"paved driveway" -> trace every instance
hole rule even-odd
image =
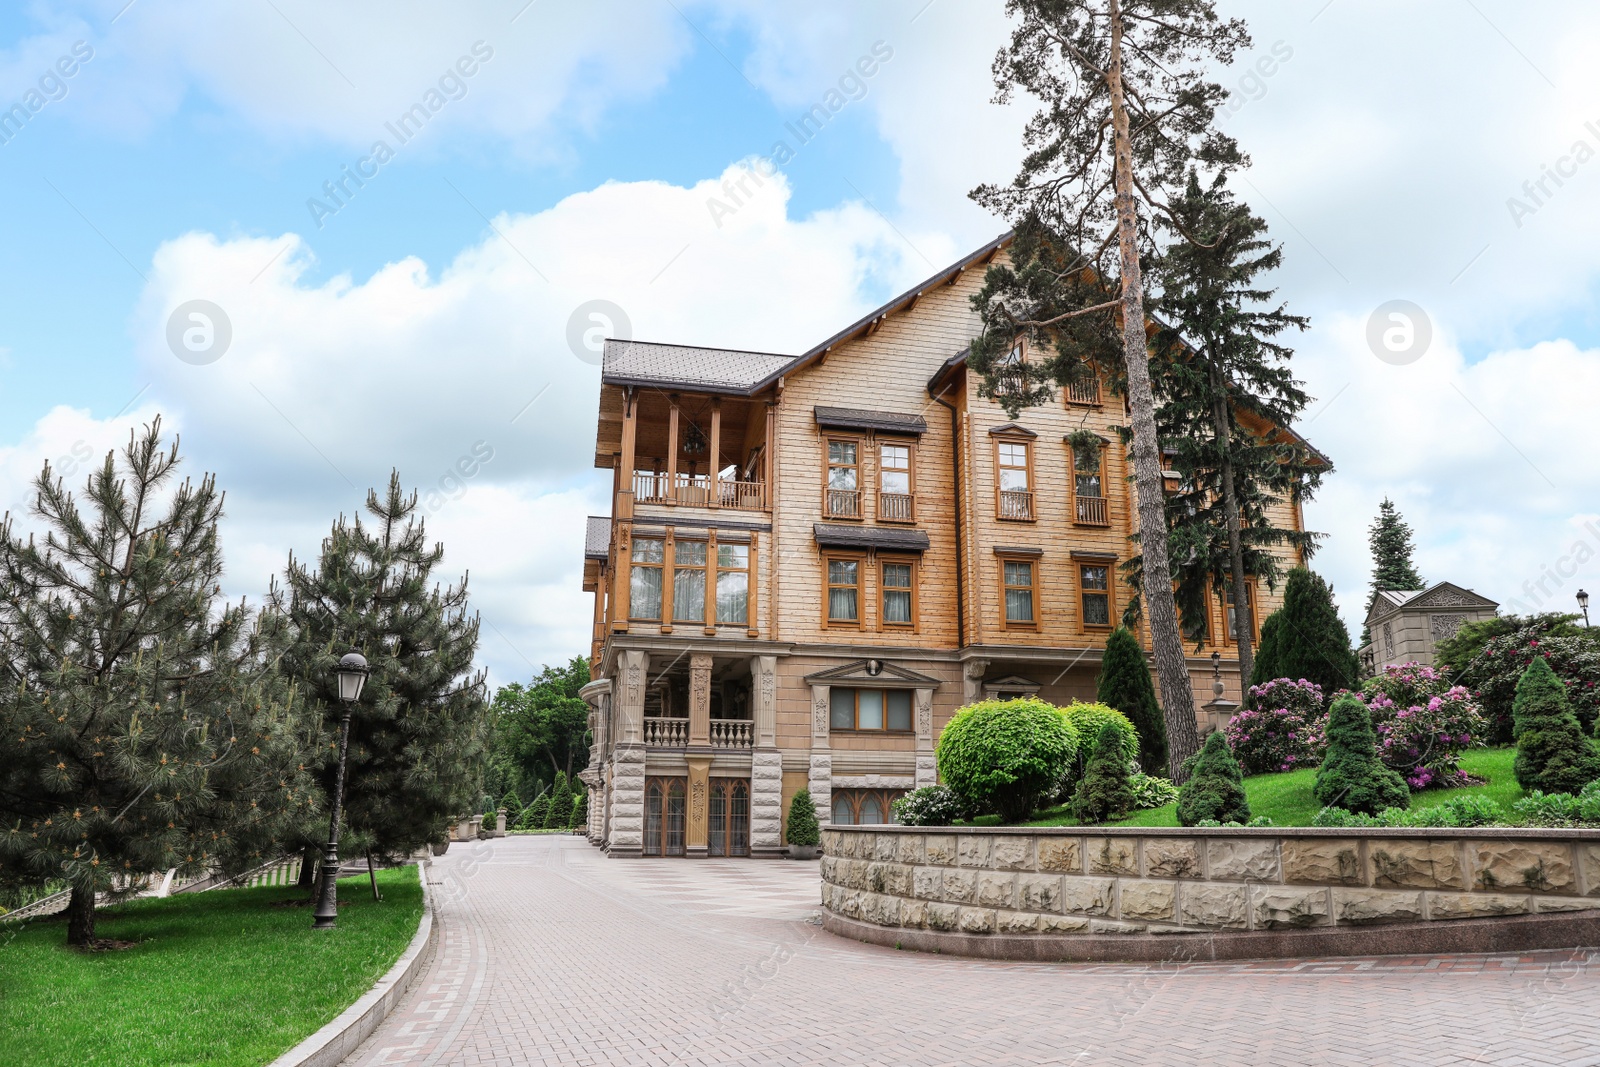
[[[774,1065],[1163,1064],[1600,1064],[1600,953],[1309,962],[1294,964],[1097,965],[1007,964],[905,953],[840,940],[816,926],[817,865],[753,861],[607,860],[579,838],[539,836],[456,846],[429,869],[443,931],[437,955],[398,1010],[346,1064]]]

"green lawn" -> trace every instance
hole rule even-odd
[[[1316,768],[1306,768],[1290,772],[1247,777],[1244,783],[1252,814],[1270,817],[1276,826],[1308,826],[1321,808],[1312,795]],[[1514,748],[1472,749],[1463,755],[1461,765],[1471,776],[1488,779],[1485,785],[1452,790],[1432,790],[1412,793],[1410,808],[1431,807],[1457,796],[1486,795],[1506,808],[1524,795],[1513,774]],[[1158,827],[1179,825],[1175,804],[1139,812],[1113,825]],[[1043,811],[1026,825],[1049,826],[1078,825],[1066,804]]]
[[[97,937],[140,942],[120,951],[82,953],[65,947],[65,922],[42,921],[0,926],[0,1063],[38,1067],[190,1067],[261,1067],[325,1024],[371,987],[396,961],[416,931],[423,907],[417,867],[378,872],[382,903],[373,901],[366,875],[339,881],[339,924],[335,931],[312,931],[310,908],[272,906],[306,895],[292,886],[228,890],[133,901],[99,911]]]

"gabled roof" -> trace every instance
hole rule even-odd
[[[624,340],[609,339],[605,342],[602,363],[602,382],[616,385],[650,385],[747,393],[766,378],[780,374],[795,361],[796,357],[770,353]]]
[[[847,682],[888,685],[909,683],[917,687],[936,688],[941,684],[940,680],[915,671],[881,660],[873,661],[864,658],[841,666],[807,675],[803,680],[809,684]],[[876,674],[871,673],[871,665],[874,661],[879,668]]]
[[[1406,609],[1457,608],[1472,610],[1495,610],[1499,604],[1471,590],[1449,582],[1441,581],[1423,590],[1379,591],[1368,616],[1369,620],[1381,619]]]
[[[585,540],[585,559],[607,560],[609,556],[611,521],[610,517],[588,516],[586,521]]]

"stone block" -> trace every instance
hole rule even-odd
[[[970,933],[991,933],[995,930],[996,913],[993,909],[964,907],[959,910],[958,928],[963,932]]]
[[[975,900],[986,908],[1010,908],[1014,906],[1016,878],[1016,874],[987,871],[979,872]]]
[[[959,866],[966,867],[981,868],[990,866],[992,840],[989,836],[973,835],[962,835],[958,837],[956,862]]]
[[[860,835],[849,832],[839,832],[838,837],[838,845],[837,854],[844,858],[853,858],[856,856],[857,842]]]
[[[1370,884],[1378,887],[1466,889],[1467,883],[1458,847],[1454,842],[1438,841],[1373,841],[1368,844]]]
[[[840,832],[833,830],[823,830],[821,834],[821,845],[824,852],[833,855],[837,855],[841,836]]]
[[[1062,884],[1062,910],[1068,913],[1091,915],[1109,915],[1113,900],[1114,880],[1109,878],[1077,877],[1065,877]]]
[[[1089,838],[1087,842],[1088,868],[1090,873],[1138,876],[1137,847],[1134,839],[1104,838]]]
[[[1069,873],[1082,872],[1082,864],[1080,839],[1068,837],[1042,837],[1037,840],[1037,865],[1040,870]]]
[[[913,869],[913,896],[927,900],[937,900],[942,898],[942,877],[943,869],[935,867],[918,867]]]
[[[1574,849],[1582,877],[1582,884],[1587,895],[1600,897],[1600,844],[1574,843]]]
[[[837,881],[837,866],[839,861],[833,856],[824,854],[820,860],[820,871],[821,879],[828,884]]]
[[[1050,934],[1059,934],[1080,933],[1088,929],[1089,919],[1051,914],[1044,914],[1039,917],[1040,927],[1040,932]]]
[[[1208,862],[1208,879],[1215,881],[1275,882],[1281,879],[1276,839],[1212,839],[1207,842]]]
[[[860,918],[862,913],[862,893],[857,890],[847,890],[839,899],[839,910],[845,915],[852,918]]]
[[[1180,921],[1183,925],[1233,929],[1244,929],[1247,925],[1247,887],[1243,885],[1231,885],[1197,883],[1185,885],[1181,900]]]
[[[1061,899],[1062,875],[1020,875],[1018,879],[1018,906],[1032,912],[1059,912],[1061,908]]]
[[[1578,897],[1534,897],[1533,902],[1538,913],[1557,912],[1570,912],[1600,908],[1600,903],[1590,898]]]
[[[1008,870],[1019,870],[1032,869],[1034,865],[1033,850],[1033,839],[1029,837],[1001,837],[994,839],[992,851],[992,866],[997,869]]]
[[[1147,928],[1145,924],[1110,920],[1097,920],[1088,921],[1088,933],[1093,934],[1099,934],[1130,935],[1144,933]]]
[[[1251,889],[1252,925],[1257,929],[1299,928],[1327,924],[1330,920],[1327,890],[1322,888],[1297,888],[1261,885],[1256,885]]]
[[[1146,839],[1143,849],[1144,873],[1146,877],[1181,878],[1198,878],[1202,876],[1202,869],[1197,841],[1190,839]]]
[[[999,932],[1012,934],[1023,933],[1035,933],[1039,930],[1040,916],[1035,913],[1015,911],[999,911],[997,915],[997,928]]]
[[[957,839],[954,835],[938,834],[928,834],[925,843],[925,859],[928,864],[939,866],[954,866],[956,859],[956,847]]]
[[[863,915],[866,920],[881,926],[900,926],[900,913],[901,901],[898,897],[875,894],[868,894],[863,903]]]
[[[881,832],[871,835],[873,839],[873,858],[882,861],[892,861],[897,857],[898,835],[893,833]]]
[[[1435,920],[1441,920],[1526,914],[1530,911],[1531,899],[1528,895],[1435,892],[1428,894],[1428,907],[1429,917]]]
[[[957,905],[931,902],[927,905],[926,924],[929,929],[945,931],[951,931],[956,930],[961,909]]]
[[[1334,894],[1336,920],[1341,923],[1366,924],[1389,922],[1418,921],[1424,917],[1422,892],[1400,892],[1358,888],[1336,888]]]
[[[945,901],[960,903],[969,903],[975,899],[978,871],[946,868],[943,872],[942,887],[942,896]]]
[[[874,878],[876,885],[881,887],[877,891],[899,897],[910,896],[912,888],[912,867],[897,863],[876,864],[879,869]]]
[[[1577,887],[1569,846],[1559,842],[1484,842],[1476,845],[1475,867],[1473,880],[1474,888],[1490,891],[1496,890],[1512,892],[1524,891],[1561,894],[1575,892]]]
[[[1283,839],[1281,843],[1281,856],[1284,882],[1350,886],[1363,884],[1358,841],[1351,839]]]
[[[1118,888],[1118,915],[1125,920],[1172,920],[1175,916],[1177,883],[1169,881],[1144,881],[1122,880]]]
[[[907,833],[898,835],[896,860],[901,864],[918,865],[925,862],[924,843],[924,835]]]
[[[926,925],[929,903],[923,900],[902,900],[900,908],[900,922],[903,927],[920,928]]]

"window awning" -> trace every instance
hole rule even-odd
[[[824,429],[863,431],[872,431],[913,436],[920,436],[926,433],[927,425],[923,416],[858,409],[816,406],[814,410],[815,424]]]
[[[822,548],[862,549],[914,553],[926,552],[930,544],[927,534],[920,530],[879,528],[816,523],[814,527],[814,534],[817,544]]]

